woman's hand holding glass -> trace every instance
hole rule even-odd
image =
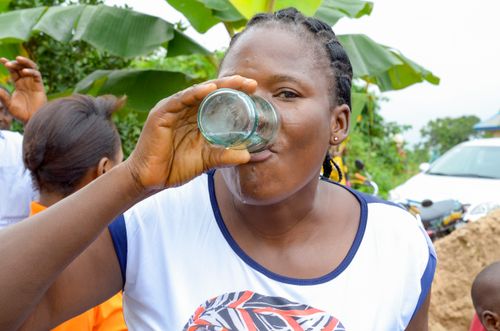
[[[193,86],[159,102],[150,113],[144,127],[135,150],[124,164],[129,170],[139,189],[145,193],[149,194],[164,188],[179,186],[211,168],[232,166],[247,163],[250,159],[249,151],[225,149],[209,144],[200,133],[197,124],[197,114],[199,105],[205,96],[219,88],[232,88],[251,94],[255,92],[257,85],[256,81],[239,76],[231,76],[217,79]]]

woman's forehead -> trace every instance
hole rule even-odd
[[[220,72],[222,76],[241,73],[241,70],[256,68],[260,70],[266,69],[274,75],[282,75],[293,76],[293,73],[308,76],[324,73],[326,63],[326,59],[322,54],[318,54],[318,45],[314,45],[310,38],[302,35],[295,29],[287,30],[281,27],[270,26],[254,27],[243,33],[229,50],[222,64]]]

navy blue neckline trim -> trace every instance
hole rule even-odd
[[[252,268],[270,278],[279,282],[295,285],[316,285],[325,283],[335,278],[343,272],[350,264],[357,252],[362,241],[366,229],[367,221],[367,204],[364,198],[356,192],[346,187],[342,186],[355,196],[360,204],[361,212],[359,226],[352,245],[343,261],[332,271],[325,275],[317,278],[305,279],[301,279],[289,277],[277,274],[269,270],[258,263],[245,253],[236,242],[229,232],[223,220],[218,204],[215,192],[214,179],[214,175],[215,171],[210,171],[207,175],[211,203],[214,215],[219,228],[228,243],[236,254],[248,265]],[[330,182],[330,183],[341,186],[340,184]]]

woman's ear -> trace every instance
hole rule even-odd
[[[349,132],[350,122],[350,116],[351,114],[349,106],[347,104],[343,104],[333,107],[331,114],[331,120],[330,127],[331,131],[330,138],[330,145],[338,145],[347,138]]]
[[[110,159],[106,157],[104,157],[100,159],[97,167],[97,177],[101,176],[112,168],[112,163]]]

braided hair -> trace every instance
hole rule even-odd
[[[253,27],[258,26],[262,26],[275,24],[290,29],[298,34],[311,40],[313,45],[318,46],[324,50],[322,56],[327,56],[334,79],[331,84],[332,96],[336,96],[334,101],[339,105],[346,104],[351,108],[351,97],[352,67],[347,54],[329,25],[318,19],[310,17],[306,17],[294,8],[287,8],[276,12],[273,14],[263,13],[255,15],[247,24],[247,27],[241,32],[234,35],[231,40],[227,53],[239,38],[240,36]]]

